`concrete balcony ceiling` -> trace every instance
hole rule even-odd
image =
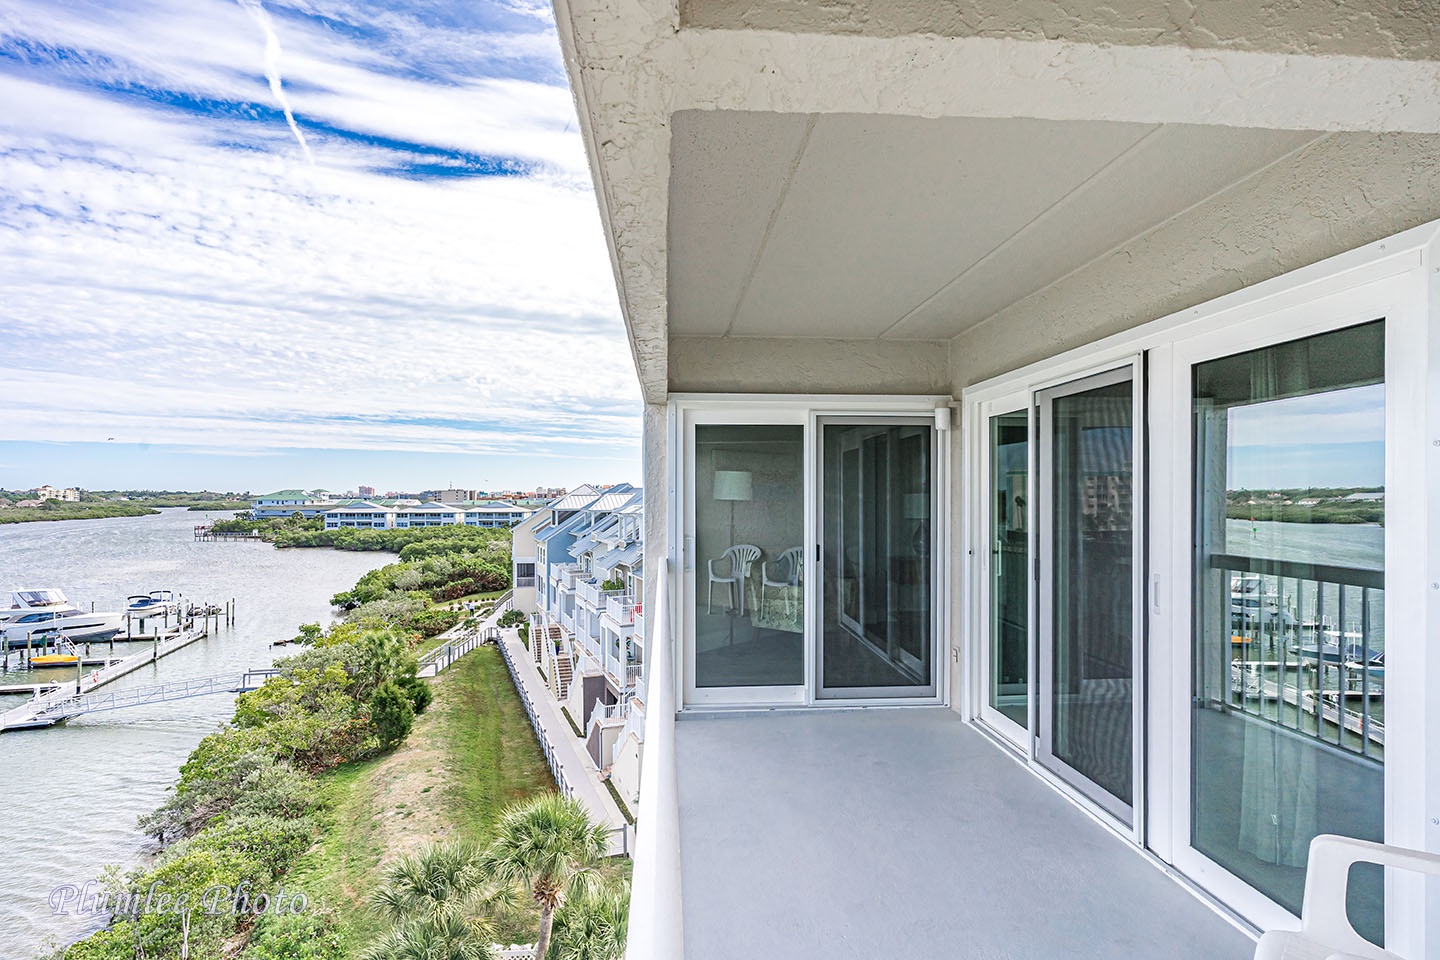
[[[1132,1],[1108,6],[992,0],[899,4],[861,1],[832,4],[557,0],[557,14],[635,357],[649,401],[671,390],[804,390],[807,370],[858,340],[869,341],[870,392],[948,392],[991,373],[1199,303],[1440,216],[1440,30],[1428,3],[1311,4]]]

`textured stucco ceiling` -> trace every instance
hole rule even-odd
[[[1316,138],[1308,132],[1109,122],[684,111],[673,117],[669,217],[669,324],[671,336],[712,336],[931,339],[953,336],[1233,185]]]
[[[1423,60],[1440,58],[1440,20],[1433,0],[1123,0],[1102,5],[1085,0],[832,0],[822,3],[811,0],[680,0],[680,23],[684,28],[765,30],[889,37],[909,34],[1034,40],[1053,40],[1136,46],[1174,46],[1309,55],[1339,55]]]

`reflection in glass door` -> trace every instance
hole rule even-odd
[[[822,422],[821,430],[822,629],[819,698],[933,696],[936,692],[933,634],[933,561],[931,543],[934,489],[933,419],[919,422],[875,421]]]
[[[989,455],[990,473],[990,541],[987,705],[1023,729],[1029,728],[1029,608],[1030,559],[1028,522],[1029,496],[1029,416],[1025,410],[990,417]]]
[[[695,472],[694,505],[695,602],[694,611],[694,684],[697,689],[800,687],[804,681],[804,611],[803,584],[804,449],[803,426],[779,424],[734,425],[701,423],[694,428]]]
[[[1037,759],[1113,815],[1130,824],[1133,806],[1137,615],[1135,583],[1137,541],[1134,371],[1128,367],[1040,392],[1038,460],[1040,549]]]
[[[1329,832],[1375,841],[1384,840],[1386,711],[1385,686],[1385,322],[1377,321],[1199,363],[1193,367],[1195,572],[1191,741],[1191,843],[1195,849],[1294,913],[1301,909],[1310,840]],[[1349,920],[1361,934],[1380,944],[1384,934],[1384,878],[1379,866],[1357,866],[1347,887]]]

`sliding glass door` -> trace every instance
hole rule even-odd
[[[821,422],[822,468],[821,472],[822,590],[818,696],[830,700],[935,695],[932,520],[934,514],[933,419],[929,421],[853,420]]]
[[[1027,394],[986,412],[987,430],[984,456],[988,495],[984,501],[988,553],[985,583],[987,600],[983,627],[983,718],[997,731],[1028,752],[1030,746],[1031,670],[1030,590],[1033,567],[1031,561],[1030,398]]]
[[[701,423],[693,426],[693,489],[689,573],[693,573],[691,655],[687,664],[695,699],[722,702],[800,700],[804,690],[806,665],[802,551],[805,509],[805,445],[803,424],[777,423]]]
[[[1384,838],[1386,715],[1385,546],[1385,322],[1376,321],[1198,363],[1192,367],[1194,538],[1190,839],[1193,848],[1295,914],[1301,909],[1309,842],[1319,833],[1334,833],[1382,842]],[[1375,943],[1383,942],[1384,884],[1380,868],[1363,865],[1349,879],[1349,920]]]
[[[705,403],[684,411],[680,427],[685,444],[683,542],[685,655],[684,702],[696,706],[773,706],[908,699],[942,702],[944,665],[937,651],[943,611],[938,573],[944,544],[940,489],[945,435],[932,398],[878,405],[881,413],[828,414],[823,407],[766,397],[765,402]]]
[[[1142,537],[1139,521],[1136,371],[1130,366],[1039,392],[1037,474],[1039,485],[1038,720],[1035,736],[1037,760],[1122,822],[1132,824],[1135,792],[1139,616],[1137,578]]]

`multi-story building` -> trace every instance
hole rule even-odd
[[[531,652],[550,682],[550,691],[582,732],[586,749],[597,768],[607,775],[623,798],[638,800],[640,757],[644,723],[643,641],[636,628],[642,579],[642,492],[624,484],[602,489],[584,485],[555,500],[516,527],[512,538],[516,608],[530,615]]]
[[[78,488],[54,488],[48,485],[43,485],[36,490],[36,499],[40,501],[55,500],[66,502],[78,502],[80,498],[80,492]]]
[[[359,485],[357,489],[358,496],[362,499],[370,499],[374,497],[376,492],[374,486],[363,485]]]
[[[356,528],[363,529],[394,529],[396,512],[394,507],[366,501],[358,501],[331,508],[323,514],[326,529]]]
[[[327,490],[313,490],[286,489],[258,496],[252,499],[251,512],[253,519],[265,519],[286,518],[298,513],[307,519],[312,519],[325,513],[337,503]]]
[[[1315,836],[1331,834],[1440,854],[1440,117],[1434,8],[1423,4],[1163,4],[984,4],[971,2],[734,4],[718,0],[556,0],[556,18],[644,400],[647,724],[628,955],[669,960],[762,956],[1249,957],[1259,931],[1297,925]],[[1318,868],[1351,892],[1327,910],[1400,958],[1440,958],[1440,885],[1411,870]],[[1381,488],[1387,522],[1368,526],[1229,520],[1229,489]],[[583,570],[550,560],[568,592]]]

